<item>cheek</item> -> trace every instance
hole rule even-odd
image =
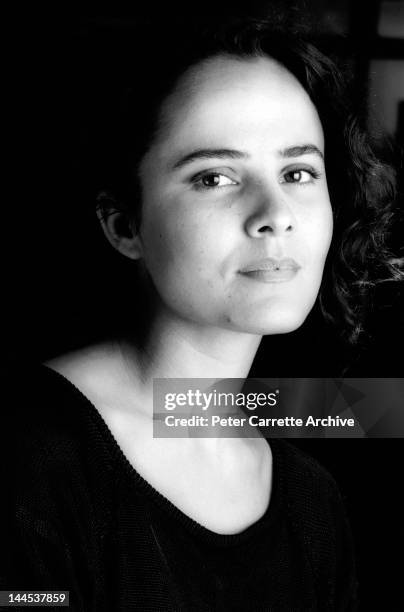
[[[333,216],[331,206],[328,200],[328,204],[324,204],[318,208],[318,210],[306,220],[304,233],[305,235],[306,242],[309,246],[311,256],[319,265],[323,265],[330,246],[333,232]]]
[[[329,204],[325,218],[323,224],[323,230],[324,234],[322,242],[323,244],[324,256],[325,258],[330,247],[331,242],[333,233],[333,225],[334,223],[333,218],[333,214],[331,204]]]
[[[148,216],[145,220],[142,235],[144,251],[145,264],[152,276],[164,277],[167,282],[175,283],[180,280],[190,282],[196,277],[203,278],[204,274],[212,271],[211,264],[218,263],[226,251],[226,245],[221,227],[209,212],[203,215],[195,213],[191,210],[176,207],[172,214],[166,209]]]
[[[178,255],[178,251],[181,250],[181,245],[177,238],[181,235],[182,228],[180,222],[178,225],[167,226],[167,223],[162,223],[158,213],[144,220],[142,231],[143,252],[146,266],[150,271],[161,268],[170,264]]]

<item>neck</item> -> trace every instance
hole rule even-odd
[[[133,343],[126,341],[120,345],[126,371],[129,375],[133,373],[140,384],[144,393],[151,391],[154,378],[206,378],[217,380],[224,378],[247,378],[254,358],[261,340],[261,336],[221,328],[209,327],[182,320],[165,310],[155,316],[142,350],[138,349]]]

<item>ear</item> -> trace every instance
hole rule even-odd
[[[96,212],[105,236],[113,247],[125,256],[133,260],[139,259],[143,257],[143,252],[142,243],[137,229],[133,220],[128,213],[120,209],[114,199],[104,193],[100,193],[97,199],[97,205]]]

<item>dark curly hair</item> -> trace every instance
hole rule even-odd
[[[201,29],[188,23],[156,32],[154,24],[152,32],[145,23],[140,35],[135,36],[121,54],[126,61],[120,64],[119,80],[125,84],[123,96],[116,96],[116,84],[110,97],[101,82],[99,94],[107,103],[107,115],[113,118],[106,130],[104,114],[100,115],[97,130],[101,137],[96,147],[99,152],[94,165],[98,207],[106,214],[112,209],[120,208],[131,214],[135,223],[141,225],[141,185],[137,175],[139,164],[159,129],[161,105],[186,69],[209,57],[220,54],[229,54],[242,58],[268,56],[280,62],[299,80],[316,107],[324,130],[326,171],[334,219],[334,232],[319,297],[321,309],[326,318],[337,325],[342,337],[354,344],[364,329],[367,309],[372,292],[379,283],[403,279],[402,260],[393,257],[388,247],[396,195],[394,169],[376,153],[376,147],[367,133],[362,119],[353,112],[350,80],[336,64],[309,41],[305,33],[288,24],[266,19],[242,19],[219,27]]]

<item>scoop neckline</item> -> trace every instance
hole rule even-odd
[[[107,443],[109,453],[113,459],[121,464],[124,472],[128,479],[139,488],[164,512],[183,524],[186,528],[201,539],[218,547],[223,547],[242,544],[252,539],[260,532],[265,530],[275,523],[279,515],[283,488],[280,468],[282,461],[281,451],[278,440],[271,439],[270,446],[268,438],[264,438],[270,447],[272,458],[272,473],[271,492],[268,506],[261,517],[241,532],[232,534],[221,534],[209,529],[185,513],[143,477],[130,462],[101,414],[91,401],[75,384],[64,375],[43,363],[39,366],[46,372],[64,384],[81,401],[81,405],[86,408],[89,416],[100,430],[104,439]]]

